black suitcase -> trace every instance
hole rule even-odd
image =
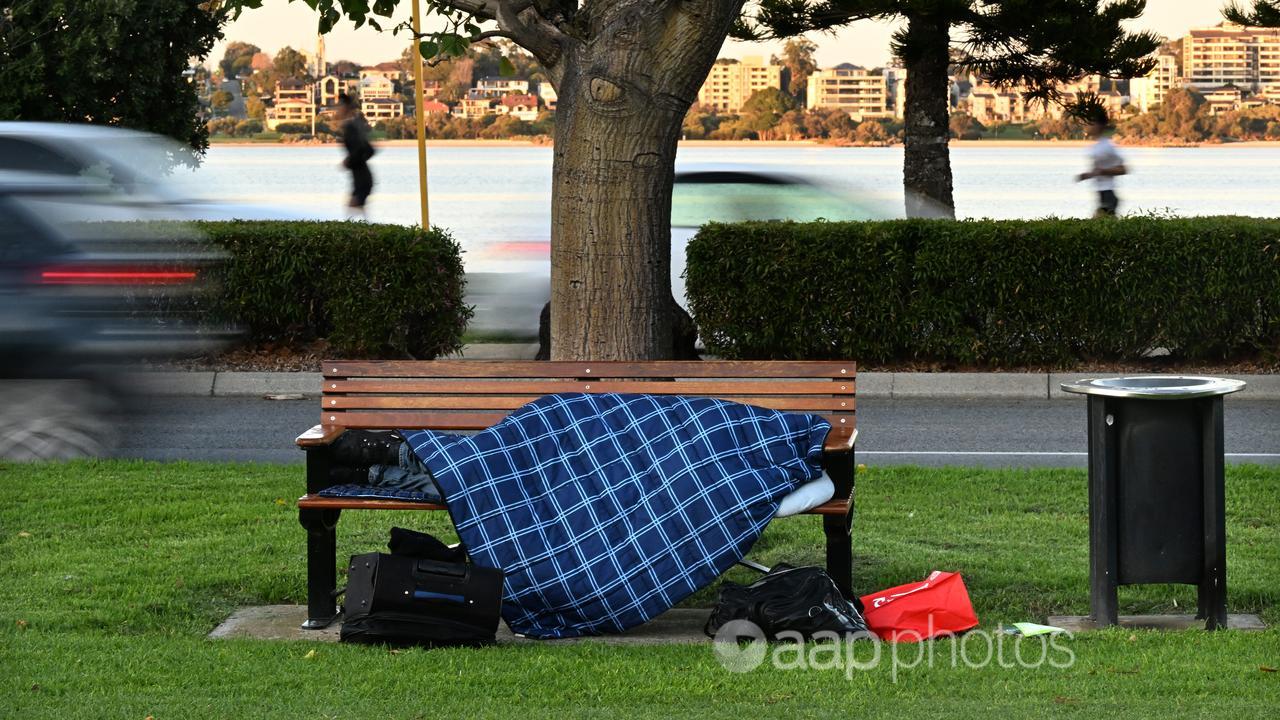
[[[446,562],[394,554],[370,553],[350,557],[341,642],[433,647],[486,645],[494,642],[500,614],[504,575],[501,570],[478,567],[469,563]]]

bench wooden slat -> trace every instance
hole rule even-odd
[[[636,362],[539,362],[517,361],[438,360],[434,361],[381,361],[377,362],[325,361],[321,369],[326,378],[368,377],[373,378],[405,377],[410,378],[577,378],[588,379],[601,377],[628,378],[646,377],[663,378],[806,378],[827,377],[835,379],[856,377],[856,364],[827,361],[658,361]]]
[[[417,409],[440,410],[515,410],[531,402],[534,398],[527,396],[468,395],[456,396],[415,396],[407,395],[349,396],[337,397],[330,395],[323,399],[324,410],[361,409]],[[854,412],[854,397],[835,398],[746,396],[731,398],[744,404],[779,410],[816,413],[836,411],[841,412]],[[701,397],[713,397],[708,393]]]
[[[304,495],[298,499],[298,507],[302,509],[331,510],[447,510],[446,506],[440,504],[397,500],[353,498],[332,498],[315,495]],[[821,515],[844,515],[849,511],[850,499],[834,499],[803,513]]]
[[[824,440],[823,452],[835,454],[852,452],[859,432],[855,427],[834,425]]]
[[[364,410],[335,410],[321,413],[322,425],[356,429],[409,429],[426,428],[445,431],[454,430],[483,430],[499,422],[509,414],[504,412],[484,413],[467,412],[390,410],[386,411]],[[819,412],[832,424],[833,429],[856,427],[854,414],[844,415]]]
[[[433,511],[448,510],[444,504],[385,499],[351,498],[329,497],[308,494],[299,498],[298,507],[303,509],[342,510],[367,509],[376,510],[406,510]]]
[[[487,428],[499,422],[509,414],[504,412],[485,413],[463,412],[431,412],[427,411],[409,412],[403,411],[397,412],[345,411],[321,412],[322,424],[357,429],[408,429],[427,428],[435,430],[478,430]]]
[[[445,380],[405,380],[381,379],[377,380],[326,380],[322,389],[325,394],[391,394],[404,393],[446,395],[526,395],[532,398],[555,393],[582,392],[596,392],[730,396],[806,395],[824,396],[855,395],[856,381],[839,382],[831,380],[801,381],[773,380],[683,380],[671,382],[610,380],[600,381],[554,380]]]

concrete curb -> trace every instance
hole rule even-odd
[[[910,373],[865,372],[858,375],[858,396],[868,399],[935,399],[1076,400],[1080,398],[1060,391],[1061,383],[1091,377],[1088,373]],[[317,395],[323,375],[317,372],[267,372],[156,371],[132,373],[130,380],[144,393],[167,396],[259,397],[267,395]],[[482,360],[532,360],[539,346],[535,344],[483,344],[466,346],[456,358]],[[1239,397],[1248,400],[1280,401],[1280,375],[1223,375],[1249,384]]]

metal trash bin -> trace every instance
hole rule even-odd
[[[1088,462],[1090,530],[1090,581],[1092,617],[1100,625],[1118,624],[1117,588],[1121,585],[1179,583],[1198,585],[1198,615],[1210,630],[1227,626],[1226,587],[1223,396],[1244,389],[1243,381],[1205,377],[1167,376],[1141,376],[1077,381],[1060,385],[1063,391],[1088,395]]]

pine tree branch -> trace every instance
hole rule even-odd
[[[1249,8],[1241,4],[1237,0],[1233,0],[1223,11],[1223,15],[1228,21],[1242,25],[1257,27],[1280,27],[1280,0],[1255,0],[1253,7]]]

